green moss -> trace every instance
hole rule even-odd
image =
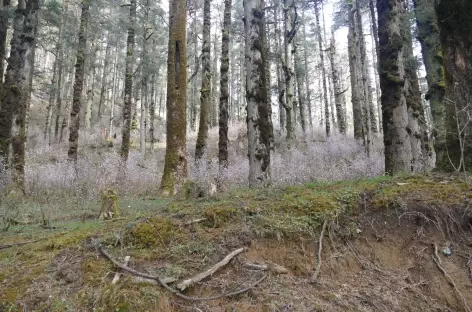
[[[127,241],[136,246],[143,247],[159,246],[163,246],[168,243],[170,239],[174,236],[174,228],[172,220],[164,217],[152,217],[144,221],[134,225],[127,235]]]
[[[223,225],[229,221],[235,216],[236,216],[238,211],[233,207],[222,207],[218,205],[219,206],[209,207],[204,210],[204,215],[208,220],[207,219],[207,224],[214,227],[219,227]]]

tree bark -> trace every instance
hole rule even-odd
[[[109,34],[108,37],[106,49],[102,75],[101,84],[100,96],[99,100],[97,118],[97,122],[100,123],[102,117],[103,111],[102,113],[103,107],[103,106],[107,92],[108,83],[107,79],[109,72],[108,72],[110,60],[111,44],[111,34]]]
[[[152,74],[151,81],[151,99],[149,112],[150,114],[150,124],[149,128],[150,142],[150,152],[152,153],[154,152],[155,134],[155,121],[156,99],[156,93],[155,89],[156,85],[156,81],[155,79],[156,75],[159,77],[160,72],[160,68],[158,65],[157,70],[157,74],[156,74]]]
[[[379,52],[378,33],[377,21],[375,9],[374,0],[369,0],[369,6],[371,21],[371,36],[373,44],[376,50],[373,50],[374,70],[374,74],[376,90],[377,108],[377,112],[379,120],[379,132],[382,133],[383,131],[382,119],[381,104],[381,99],[379,79],[378,74],[379,76],[378,63],[379,61],[378,56]]]
[[[147,115],[148,105],[148,86],[149,74],[147,70],[148,56],[148,43],[149,29],[147,25],[149,17],[150,4],[149,0],[146,0],[144,9],[143,28],[143,42],[141,60],[141,71],[142,75],[141,82],[141,89],[142,91],[140,111],[140,151],[141,155],[145,156],[146,152]]]
[[[115,57],[113,75],[111,99],[110,109],[109,130],[109,135],[113,137],[114,128],[113,126],[114,118],[115,104],[117,89],[116,85],[117,83],[117,77],[118,57],[118,48],[116,48],[115,51]]]
[[[231,25],[231,18],[232,0],[225,0],[223,29],[222,32],[222,48],[220,72],[220,87],[219,118],[219,136],[218,149],[219,151],[218,155],[220,174],[221,175],[223,170],[228,167],[228,121],[229,117],[228,110],[228,84],[229,56],[229,48]]]
[[[171,0],[169,4],[170,5],[169,40],[168,50],[167,89],[167,121],[166,150],[164,171],[161,183],[161,194],[165,196],[175,195],[186,181],[188,176],[187,162],[186,121],[187,74],[187,72],[186,8],[186,0]]]
[[[402,16],[405,12],[402,0],[378,0],[377,4],[379,36],[379,59],[380,81],[382,95],[381,99],[382,103],[385,155],[385,169],[387,173],[392,174],[410,171],[412,153],[410,139],[406,130],[408,126],[408,114],[404,89],[405,79],[404,59],[405,49],[405,40],[401,24],[402,20]]]
[[[197,137],[195,153],[195,162],[199,163],[204,154],[207,143],[210,113],[210,102],[214,99],[210,99],[211,91],[211,80],[212,76],[211,71],[210,35],[211,21],[211,7],[210,9],[211,1],[209,0],[204,0],[203,25],[203,34],[202,57],[202,82],[200,106],[200,114],[198,135]]]
[[[315,13],[318,43],[320,54],[320,65],[322,73],[323,96],[324,106],[325,120],[325,124],[326,136],[329,137],[330,135],[330,122],[329,118],[330,118],[328,94],[326,80],[326,73],[324,59],[324,54],[322,44],[323,41],[321,32],[320,19],[319,5],[318,0],[316,0],[314,5],[315,7]]]
[[[331,65],[333,85],[337,118],[337,126],[341,134],[346,134],[345,115],[344,109],[345,103],[345,90],[343,90],[342,80],[338,69],[336,52],[334,34],[333,35],[330,44],[329,52],[329,56]]]
[[[280,37],[281,33],[278,17],[279,15],[279,3],[274,3],[274,13],[275,35],[275,54],[277,58],[276,64],[277,84],[278,93],[279,115],[279,124],[281,132],[285,127],[286,116],[285,115],[285,102],[284,98],[285,90],[284,81],[282,78],[283,74],[281,65],[281,61],[283,60],[281,49]]]
[[[70,127],[69,140],[68,159],[77,163],[77,156],[79,132],[80,120],[81,97],[84,83],[85,67],[85,53],[87,41],[87,27],[89,16],[89,0],[83,0],[80,26],[79,31],[78,48],[75,69],[75,79],[73,91],[73,98],[72,107],[70,115]]]
[[[308,118],[310,129],[313,129],[312,104],[311,106],[311,81],[309,73],[308,60],[308,51],[306,33],[306,28],[305,9],[302,3],[302,25],[303,45],[304,59],[303,61],[305,77],[306,98],[306,102],[308,113]]]
[[[247,112],[248,146],[249,168],[249,186],[251,187],[267,185],[270,181],[270,128],[267,97],[265,72],[266,68],[265,63],[263,30],[264,24],[264,13],[263,9],[264,5],[262,0],[243,0],[245,16],[244,20],[245,24],[246,44],[245,48],[246,54],[246,71],[247,75],[246,82]]]
[[[6,57],[6,41],[9,24],[8,11],[11,4],[11,0],[0,0],[0,92],[1,90],[3,81],[4,71],[4,66],[5,62],[4,61]],[[1,106],[1,101],[0,104]]]
[[[301,57],[298,42],[299,44],[299,40],[297,40],[297,45],[298,47],[294,57],[295,67],[296,80],[297,80],[298,101],[300,117],[300,122],[302,129],[303,133],[306,133],[307,123],[306,117],[307,99],[306,83],[305,80],[306,76],[305,67]]]
[[[213,42],[213,50],[214,54],[213,57],[213,61],[211,67],[214,70],[213,75],[211,75],[211,89],[210,110],[210,126],[213,127],[217,126],[218,122],[218,113],[219,99],[218,86],[219,82],[218,71],[218,50],[217,45],[218,43],[216,31]]]
[[[296,22],[295,5],[294,0],[284,0],[284,53],[285,57],[283,65],[283,69],[285,77],[285,101],[286,123],[287,139],[289,146],[295,138],[295,122],[294,117],[295,113],[294,108],[294,75],[295,75],[293,67],[293,46],[292,42],[296,34]]]
[[[133,80],[134,47],[135,43],[136,12],[136,0],[130,0],[131,5],[130,10],[128,33],[127,44],[125,76],[124,99],[123,115],[122,138],[122,143],[120,152],[121,158],[125,163],[128,160],[130,145],[131,119],[132,115],[132,102]]]

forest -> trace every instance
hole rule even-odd
[[[0,0],[0,311],[472,311],[472,210],[472,1],[463,0]]]

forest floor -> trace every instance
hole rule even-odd
[[[121,216],[111,221],[97,221],[100,204],[89,205],[89,213],[79,216],[69,207],[65,207],[61,218],[12,225],[0,235],[0,311],[262,311],[471,311],[472,303],[472,209],[472,186],[460,177],[438,175],[385,177],[332,183],[315,183],[292,187],[278,187],[254,190],[240,189],[201,199],[120,198]],[[147,280],[118,269],[100,250],[105,251],[120,264],[129,255],[128,267],[148,274],[177,280],[168,284],[175,289],[181,280],[205,271],[239,248],[246,248],[214,274],[182,292],[191,297],[215,296],[246,288],[250,289],[238,295],[207,301],[181,299],[157,284],[155,280]],[[247,263],[267,265],[268,271],[249,268]],[[125,273],[116,284],[111,284],[116,272]],[[312,280],[319,263],[319,276]],[[17,219],[27,216],[27,212],[22,212]],[[317,261],[321,252],[321,264]]]

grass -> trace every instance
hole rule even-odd
[[[65,210],[50,220],[57,229],[51,230],[43,229],[38,225],[12,226],[0,237],[0,245],[36,239],[42,240],[28,245],[0,250],[0,295],[0,310],[18,311],[24,303],[37,310],[60,311],[77,311],[83,309],[94,309],[98,311],[142,311],[164,306],[168,303],[169,295],[157,287],[133,283],[130,276],[118,285],[109,285],[115,271],[111,264],[97,254],[93,242],[100,239],[120,261],[126,254],[131,256],[131,266],[166,277],[183,278],[215,262],[231,249],[249,244],[252,240],[263,239],[295,242],[305,239],[314,240],[319,234],[320,225],[327,219],[332,220],[336,218],[351,236],[356,235],[355,218],[366,211],[405,208],[400,203],[420,201],[429,205],[463,205],[472,200],[471,186],[457,178],[440,176],[405,176],[381,177],[330,183],[309,183],[305,185],[288,187],[276,187],[265,189],[234,189],[211,198],[172,201],[156,198],[123,198],[120,202],[122,217],[115,221],[103,221],[82,218],[84,211],[91,215],[98,216],[98,202],[80,207],[80,215],[73,210]],[[184,222],[203,217],[206,221],[186,226]],[[36,206],[24,200],[20,209]],[[42,289],[48,289],[48,294],[43,294]],[[23,211],[22,216],[32,212]]]

